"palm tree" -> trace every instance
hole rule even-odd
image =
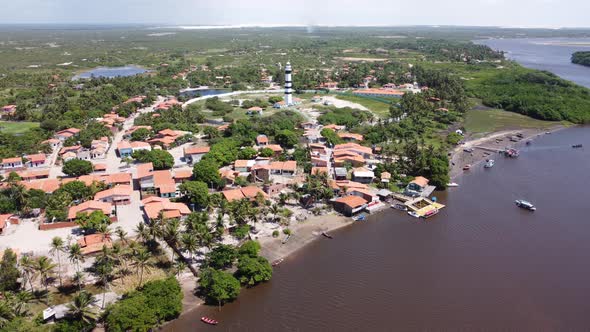
[[[104,307],[106,292],[108,291],[113,274],[113,262],[106,259],[96,263],[98,263],[95,267],[95,273],[99,278],[104,290],[103,295],[101,308],[105,308]]]
[[[22,291],[17,293],[16,293],[10,301],[12,304],[13,311],[15,315],[20,316],[24,316],[28,314],[29,308],[29,304],[33,299],[34,297],[32,293],[27,291]]]
[[[174,256],[176,251],[178,251],[178,247],[180,230],[180,221],[177,219],[171,219],[166,225],[160,235],[172,250],[172,257],[171,261],[174,261]]]
[[[273,216],[273,221],[277,220],[276,219],[277,214],[280,212],[280,209],[278,205],[277,204],[273,204],[270,208],[269,211]]]
[[[140,223],[136,226],[135,231],[137,234],[137,239],[141,242],[145,244],[150,238],[149,231],[145,224],[144,223]]]
[[[79,291],[81,291],[82,285],[84,282],[85,277],[83,273],[79,271],[77,271],[73,276],[72,280],[75,282],[78,287]]]
[[[110,238],[111,234],[111,230],[109,229],[109,225],[102,223],[98,225],[98,226],[96,229],[96,233],[101,234],[102,236],[102,240],[104,243],[105,239]]]
[[[134,261],[133,264],[136,268],[139,278],[139,288],[142,284],[144,271],[149,272],[153,265],[152,258],[151,254],[144,248],[137,251],[133,258]]]
[[[126,231],[121,227],[120,226],[116,228],[115,232],[120,242],[126,244],[128,243],[127,236],[128,235]]]
[[[13,320],[15,316],[14,312],[7,301],[1,300],[0,303],[0,328],[2,328],[8,323]]]
[[[45,256],[40,256],[36,261],[35,269],[36,269],[40,276],[41,280],[41,282],[45,287],[46,293],[48,290],[48,281],[49,277],[57,266],[51,259]]]
[[[52,255],[56,255],[58,260],[58,274],[60,285],[61,288],[62,286],[62,272],[61,259],[60,254],[65,250],[64,246],[64,242],[62,238],[57,236],[52,239],[52,240],[50,252]]]
[[[179,277],[181,272],[184,271],[187,266],[187,264],[181,259],[179,258],[174,261],[173,268],[174,274],[178,277]]]
[[[31,291],[33,291],[33,286],[32,282],[33,282],[36,276],[34,267],[34,262],[29,256],[25,255],[23,255],[20,260],[19,264],[23,272],[25,278],[24,282],[25,286],[28,281],[30,288]]]
[[[81,291],[75,296],[73,301],[68,304],[69,315],[79,320],[82,320],[87,323],[90,323],[96,320],[98,316],[96,309],[92,307],[97,301],[93,297],[92,295],[85,291]]]
[[[77,272],[80,272],[79,264],[85,261],[85,259],[80,246],[78,243],[73,243],[75,244],[70,245],[68,252],[69,256],[69,260],[76,265]]]
[[[194,253],[199,247],[197,237],[192,233],[183,233],[181,237],[181,242],[185,250],[189,252],[191,257],[191,261],[194,261]]]

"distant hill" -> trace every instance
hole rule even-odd
[[[590,51],[580,51],[572,54],[571,61],[572,63],[586,66],[590,66]]]

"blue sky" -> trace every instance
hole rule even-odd
[[[482,25],[532,27],[590,27],[590,0],[388,0],[300,0],[296,1],[270,0],[89,0],[0,0],[3,23],[141,23],[173,25],[257,25],[432,25]]]

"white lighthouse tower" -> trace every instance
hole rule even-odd
[[[286,66],[285,67],[285,94],[284,98],[285,106],[291,106],[293,105],[292,92],[292,68],[290,62],[287,62]]]

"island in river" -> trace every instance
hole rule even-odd
[[[586,66],[590,66],[590,51],[579,51],[572,54],[572,58],[571,59],[572,63]]]

